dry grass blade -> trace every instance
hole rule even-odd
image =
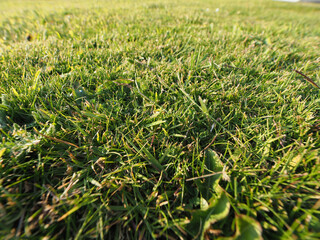
[[[187,179],[185,180],[187,181],[191,181],[204,178],[210,177],[224,173],[221,171],[219,172],[217,172],[204,175],[200,176]]]
[[[48,139],[58,142],[66,144],[72,146],[76,148],[78,148],[80,147],[72,143],[59,139],[56,139],[58,138],[48,136],[41,133],[36,129],[34,127],[34,131],[38,134]]]
[[[307,81],[317,88],[320,89],[320,87],[310,78],[301,72],[297,70],[294,71],[304,77]]]
[[[203,153],[205,151],[213,144],[217,137],[217,134],[212,140],[201,152]]]

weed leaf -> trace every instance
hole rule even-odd
[[[236,225],[237,229],[236,230],[236,234],[233,239],[242,240],[261,240],[262,238],[262,229],[259,223],[250,217],[245,215],[240,215],[236,217]]]
[[[193,213],[191,221],[187,226],[187,230],[193,237],[193,239],[202,239],[204,238],[204,234],[210,227],[210,225],[220,220],[225,218],[228,214],[230,209],[230,204],[228,199],[225,193],[223,191],[219,199],[212,199],[209,203],[209,207],[205,210],[198,210]]]
[[[212,197],[214,192],[218,193],[219,189],[218,184],[222,175],[221,171],[223,170],[223,165],[217,153],[210,149],[208,149],[206,153],[206,157],[205,162],[206,168],[205,175],[208,174],[214,174],[214,175],[205,178],[203,183],[199,180],[201,179],[197,179],[195,182],[197,185],[203,198],[207,200],[207,201]]]

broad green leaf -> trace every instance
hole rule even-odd
[[[218,240],[262,240],[262,228],[258,222],[250,217],[245,215],[237,215],[235,220],[236,224],[236,231],[234,235],[230,237],[219,237]]]
[[[202,239],[204,238],[204,234],[210,227],[210,225],[220,220],[225,218],[228,214],[230,209],[230,204],[228,199],[225,193],[223,191],[219,199],[212,199],[209,203],[209,207],[205,210],[198,210],[194,212],[193,211],[192,218],[189,224],[187,224],[186,229],[193,237],[195,239]]]
[[[228,215],[230,207],[230,204],[227,197],[224,192],[219,199],[215,199],[210,202],[210,206],[205,210],[198,210],[193,213],[192,218],[190,223],[188,224],[187,229],[196,239],[203,239],[204,234],[206,230],[210,227],[210,225],[224,218]]]
[[[236,217],[236,234],[234,238],[232,239],[241,240],[262,240],[262,229],[260,224],[255,220],[248,216],[244,215],[240,215]]]
[[[205,171],[204,175],[210,174],[214,174],[214,175],[207,177],[205,177],[204,182],[199,181],[201,180],[196,180],[195,183],[196,183],[203,198],[207,200],[207,201],[212,197],[214,192],[219,193],[219,189],[218,185],[221,177],[222,176],[223,164],[220,159],[216,152],[210,149],[208,149],[206,153],[205,165],[207,170]]]
[[[210,173],[210,171],[215,173],[222,172],[223,170],[223,164],[220,159],[220,158],[217,153],[210,149],[208,149],[206,155],[206,159],[205,163],[208,170],[207,172]],[[217,186],[222,175],[222,173],[210,177],[210,179],[209,186],[213,186],[214,189],[216,189],[216,185]]]
[[[200,208],[201,210],[205,210],[209,208],[208,202],[203,198],[200,198]]]

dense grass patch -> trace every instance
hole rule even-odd
[[[52,2],[39,1],[33,5],[16,1],[2,1],[0,5],[8,9],[6,16],[0,19],[0,128],[2,140],[0,146],[0,235],[6,239],[16,238],[81,239],[97,238],[106,239],[195,239],[199,238],[248,239],[316,239],[320,237],[319,219],[320,215],[319,90],[294,71],[300,71],[319,84],[320,62],[320,6],[313,4],[291,4],[267,1],[149,1],[70,1],[55,1],[55,7],[49,10]],[[14,2],[21,4],[19,10],[14,10]]]

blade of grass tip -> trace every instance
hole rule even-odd
[[[149,162],[153,165],[159,170],[163,170],[163,167],[159,162],[145,147],[145,145],[143,145],[139,142],[138,141],[139,146],[143,152],[147,155]]]
[[[310,83],[315,87],[319,89],[320,89],[320,87],[310,78],[301,72],[297,70],[294,71],[302,76]]]
[[[66,218],[70,215],[75,212],[82,207],[81,205],[77,205],[74,207],[62,216],[57,220],[58,222],[61,221]]]
[[[136,86],[136,88],[139,94],[144,98],[150,102],[154,102],[152,101],[140,91],[140,89],[136,80],[134,80],[134,82]]]
[[[38,85],[40,78],[41,69],[37,71],[33,79],[33,84],[31,88],[33,91],[36,90],[37,90]]]
[[[125,134],[121,133],[128,142],[138,153],[142,152],[147,155],[146,161],[147,160],[153,166],[158,170],[163,171],[164,169],[163,167],[157,159],[146,149],[144,145],[137,141],[138,144],[140,148],[140,151],[133,143]],[[164,175],[166,176],[166,174],[164,171]]]
[[[203,113],[213,121],[227,133],[237,142],[243,147],[245,147],[238,138],[227,129],[214,118],[207,112],[204,112],[201,106],[200,106],[190,97],[188,93],[184,92],[186,91],[180,87],[181,88],[179,88],[182,93],[190,100],[192,104],[199,108]]]

